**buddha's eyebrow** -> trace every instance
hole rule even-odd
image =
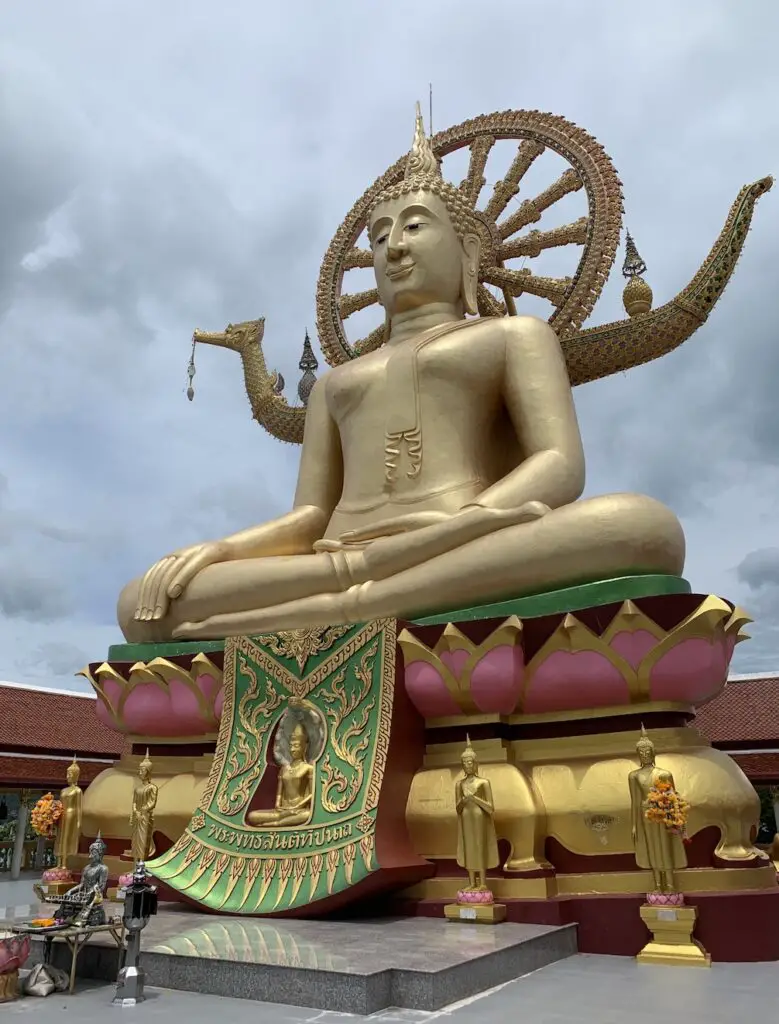
[[[369,237],[372,241],[380,229],[383,229],[392,223],[392,218],[385,216],[377,219],[369,229]]]
[[[421,215],[435,220],[439,219],[431,209],[423,204],[413,204],[403,210],[401,215],[403,218],[414,215]]]

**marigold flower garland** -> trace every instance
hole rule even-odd
[[[669,782],[660,780],[655,785],[650,791],[646,799],[645,816],[648,821],[658,824],[662,824],[672,835],[678,836],[686,843],[690,842],[686,829],[689,809],[689,804],[680,796]]]
[[[31,824],[34,831],[40,836],[50,838],[55,834],[57,824],[62,814],[63,806],[60,800],[54,798],[52,793],[47,793],[37,801],[31,812]]]

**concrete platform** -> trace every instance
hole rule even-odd
[[[425,918],[390,918],[378,920],[275,921],[204,915],[178,905],[165,907],[144,932],[142,961],[149,986],[364,1015],[395,1007],[430,1012],[476,995],[577,953],[575,925],[560,927],[509,923],[493,927]],[[100,936],[79,955],[78,977],[114,981],[118,970],[118,951]],[[37,904],[0,908],[0,927],[36,916],[40,912]],[[66,950],[61,942],[55,943],[55,964],[69,967]],[[35,940],[29,965],[42,958],[43,941]]]

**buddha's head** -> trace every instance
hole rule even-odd
[[[105,853],[106,847],[99,831],[97,837],[89,847],[89,854],[91,863],[96,864],[101,862]]]
[[[80,775],[80,768],[74,755],[73,761],[67,770],[66,777],[68,785],[72,787],[77,785]]]
[[[152,768],[152,764],[149,755],[148,747],[144,759],[140,762],[139,769],[139,778],[143,783],[147,783],[150,781]]]
[[[466,747],[461,756],[461,761],[462,769],[466,777],[471,777],[476,775],[478,771],[478,761],[475,752],[471,746],[469,736],[466,739]]]
[[[309,742],[307,732],[305,726],[300,722],[295,725],[290,736],[289,747],[292,761],[297,762],[304,760],[307,755]]]
[[[403,181],[384,190],[376,199],[368,217],[368,229],[378,292],[387,317],[435,303],[446,303],[459,308],[462,313],[477,314],[478,275],[482,245],[480,222],[460,190],[443,180],[439,163],[425,134],[421,113],[418,107],[414,140],[407,162]]]
[[[641,727],[641,736],[636,745],[636,751],[638,755],[641,766],[646,767],[654,764],[655,756],[655,748],[653,743],[647,734],[643,725]]]

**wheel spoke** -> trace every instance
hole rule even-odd
[[[550,300],[554,305],[559,306],[572,282],[572,278],[557,278],[534,275],[531,270],[525,269],[517,271],[505,268],[493,268],[485,279],[515,297],[524,294],[531,294]]]
[[[481,191],[486,183],[484,173],[488,157],[495,142],[495,136],[481,136],[470,145],[470,158],[467,176],[459,186],[460,190],[469,200],[472,206],[476,206]]]
[[[498,258],[504,260],[522,257],[537,257],[545,249],[572,244],[582,244],[586,242],[589,225],[589,218],[585,216],[572,223],[542,232],[537,230],[530,231],[528,234],[509,242],[504,242],[498,249]]]
[[[520,142],[517,153],[506,175],[494,185],[493,193],[484,211],[486,216],[496,222],[510,201],[519,191],[519,183],[535,160],[544,153],[545,149],[544,145],[534,140],[526,140]]]
[[[372,251],[358,248],[354,248],[347,253],[344,262],[344,270],[359,268],[371,268],[373,265],[373,256]]]
[[[544,211],[568,194],[577,191],[583,187],[583,183],[575,170],[568,168],[555,182],[533,199],[524,201],[518,210],[498,226],[500,237],[505,240],[527,225],[538,221]]]
[[[374,288],[369,290],[357,293],[342,295],[339,300],[339,312],[342,319],[346,319],[354,313],[378,302],[379,297],[377,289]]]
[[[477,292],[477,299],[479,314],[482,316],[489,316],[494,317],[506,315],[507,310],[505,304],[488,290],[483,284],[479,284]]]

